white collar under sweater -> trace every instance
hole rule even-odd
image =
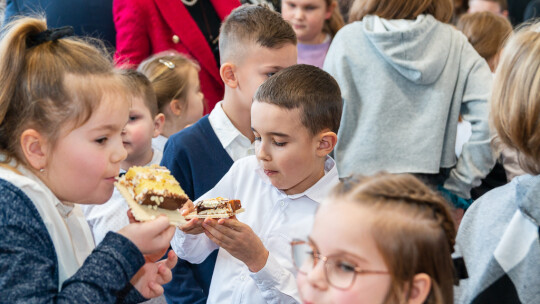
[[[23,166],[16,166],[14,160],[9,164],[22,174],[21,175],[5,167],[0,167],[0,178],[1,178],[11,183],[23,191],[30,199],[38,211],[47,229],[48,233],[52,240],[57,255],[59,276],[58,284],[58,291],[65,280],[74,275],[95,247],[90,230],[78,205],[65,202],[60,202],[48,187],[35,175]]]

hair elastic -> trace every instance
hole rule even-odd
[[[167,67],[172,70],[173,69],[175,68],[175,64],[172,62],[167,60],[161,59],[158,60],[158,61],[163,64]]]
[[[65,26],[58,28],[51,28],[36,34],[29,35],[26,40],[27,47],[30,48],[49,41],[55,41],[65,37],[74,35],[74,31],[72,26]]]

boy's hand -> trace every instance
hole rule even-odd
[[[204,229],[202,227],[202,222],[205,220],[203,219],[194,218],[190,220],[185,224],[179,227],[180,230],[187,234],[199,234],[204,232]],[[194,211],[195,209],[193,202],[189,199],[180,210],[183,217]]]
[[[177,256],[172,250],[167,254],[167,259],[156,262],[147,260],[147,261],[132,278],[130,281],[133,286],[146,298],[153,298],[163,294],[163,289],[162,285],[171,281],[172,277],[171,269],[177,264]]]
[[[269,253],[258,236],[253,231],[249,226],[238,221],[235,216],[229,219],[206,219],[202,225],[205,230],[205,234],[216,244],[229,252],[233,256],[246,264],[251,272],[259,272],[266,264]]]

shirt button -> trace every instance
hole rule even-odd
[[[281,206],[284,207],[285,207],[286,203],[285,201],[281,201]]]
[[[246,276],[245,275],[241,275],[240,278],[241,281],[245,281],[246,280]]]
[[[173,43],[178,44],[180,40],[178,36],[177,35],[173,35],[172,38]]]

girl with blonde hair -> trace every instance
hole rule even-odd
[[[540,207],[538,199],[540,195],[540,24],[536,23],[522,28],[510,38],[504,48],[494,81],[494,87],[491,100],[491,121],[502,143],[518,151],[521,167],[529,174],[516,177],[508,184],[490,191],[478,199],[466,213],[459,229],[457,238],[458,250],[463,255],[470,278],[460,282],[458,303],[540,303],[540,281],[537,276],[540,271],[540,245],[539,241]]]

